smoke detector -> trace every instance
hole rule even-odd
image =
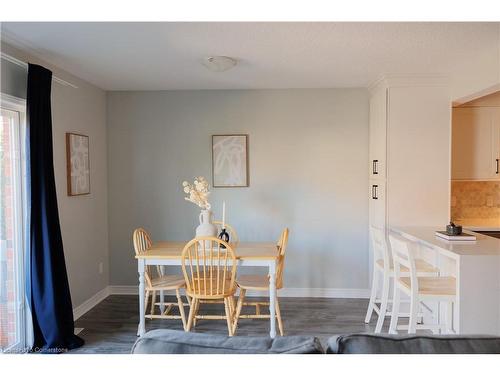
[[[237,60],[233,58],[226,56],[208,56],[203,59],[202,64],[208,69],[214,72],[223,72],[228,70],[232,68],[237,65]]]

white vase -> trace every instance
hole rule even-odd
[[[217,237],[217,233],[218,231],[216,226],[212,222],[212,212],[209,210],[202,210],[199,216],[199,220],[200,224],[196,229],[196,237],[208,236],[209,237]]]

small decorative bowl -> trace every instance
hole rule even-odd
[[[458,225],[455,225],[452,221],[450,224],[446,226],[446,231],[448,235],[460,235],[462,232],[462,226]]]

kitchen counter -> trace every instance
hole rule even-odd
[[[413,241],[419,242],[440,252],[447,256],[452,257],[455,259],[461,256],[482,256],[486,255],[493,256],[500,256],[500,239],[493,238],[479,233],[472,232],[468,230],[464,230],[465,233],[469,233],[476,236],[476,241],[449,241],[438,237],[434,234],[438,230],[443,230],[443,228],[433,227],[396,227],[391,230]]]
[[[428,227],[396,227],[390,229],[389,233],[394,232],[417,244],[416,255],[431,263],[439,269],[442,276],[454,276],[456,280],[456,301],[453,314],[453,328],[456,333],[465,334],[487,334],[500,335],[500,239],[476,233],[477,241],[449,241],[437,237],[434,232],[444,228]],[[437,306],[438,315],[442,317],[442,309]]]

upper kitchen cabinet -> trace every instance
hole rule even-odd
[[[500,178],[499,170],[500,148],[500,107],[492,107],[469,106],[453,108],[452,121],[452,179],[457,180],[495,180]]]

